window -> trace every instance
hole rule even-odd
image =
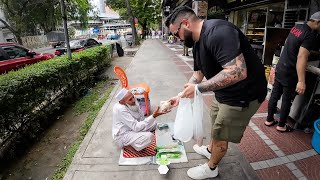
[[[28,50],[21,47],[10,45],[12,46],[3,46],[2,48],[7,54],[10,58],[11,59],[19,58],[22,57],[26,57],[27,55]]]
[[[7,59],[3,56],[4,55],[0,53],[0,61],[3,61]]]
[[[98,44],[95,40],[91,39],[90,38],[87,42],[87,44],[89,47],[94,46]]]

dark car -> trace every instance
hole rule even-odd
[[[39,53],[41,54],[32,51],[20,45],[10,42],[12,43],[0,43],[0,74],[6,73],[7,72],[11,70],[15,70],[25,66],[28,65],[36,63],[41,61],[50,59],[54,57],[54,55],[49,53]]]
[[[85,50],[85,49],[101,45],[103,43],[98,42],[95,40],[91,38],[87,38],[89,39],[84,39],[74,40],[70,41],[70,46],[71,52],[79,52]],[[55,54],[59,56],[64,54],[68,51],[67,50],[66,44],[63,44],[62,47],[56,49]]]

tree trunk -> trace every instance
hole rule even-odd
[[[147,34],[147,24],[145,23],[146,24],[142,24],[143,35],[142,39],[143,38],[144,40]]]
[[[131,8],[129,1],[130,0],[125,0],[126,6],[128,13],[128,14],[130,21],[131,26],[133,35],[133,45],[137,45],[136,41],[137,39],[137,34],[135,26],[134,18]]]
[[[15,35],[16,39],[18,43],[18,44],[23,45],[22,43],[22,39],[20,35],[16,34]]]

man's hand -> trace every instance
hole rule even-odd
[[[182,96],[180,97],[185,98],[193,98],[194,96],[195,88],[196,84],[188,83],[184,85],[184,89],[182,93]]]
[[[168,110],[166,111],[160,112],[160,108],[159,105],[155,111],[154,111],[152,116],[155,118],[159,116],[167,113],[171,111],[172,110]]]
[[[303,82],[298,82],[296,87],[296,91],[299,95],[304,94],[306,88],[306,84]]]

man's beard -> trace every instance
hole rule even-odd
[[[137,105],[137,101],[136,100],[134,105],[131,105],[127,104],[128,109],[134,112],[138,112],[140,108],[138,104]]]
[[[192,48],[194,44],[194,41],[192,37],[192,31],[190,31],[186,29],[185,32],[184,40],[185,38],[184,43],[184,45],[189,48]]]

